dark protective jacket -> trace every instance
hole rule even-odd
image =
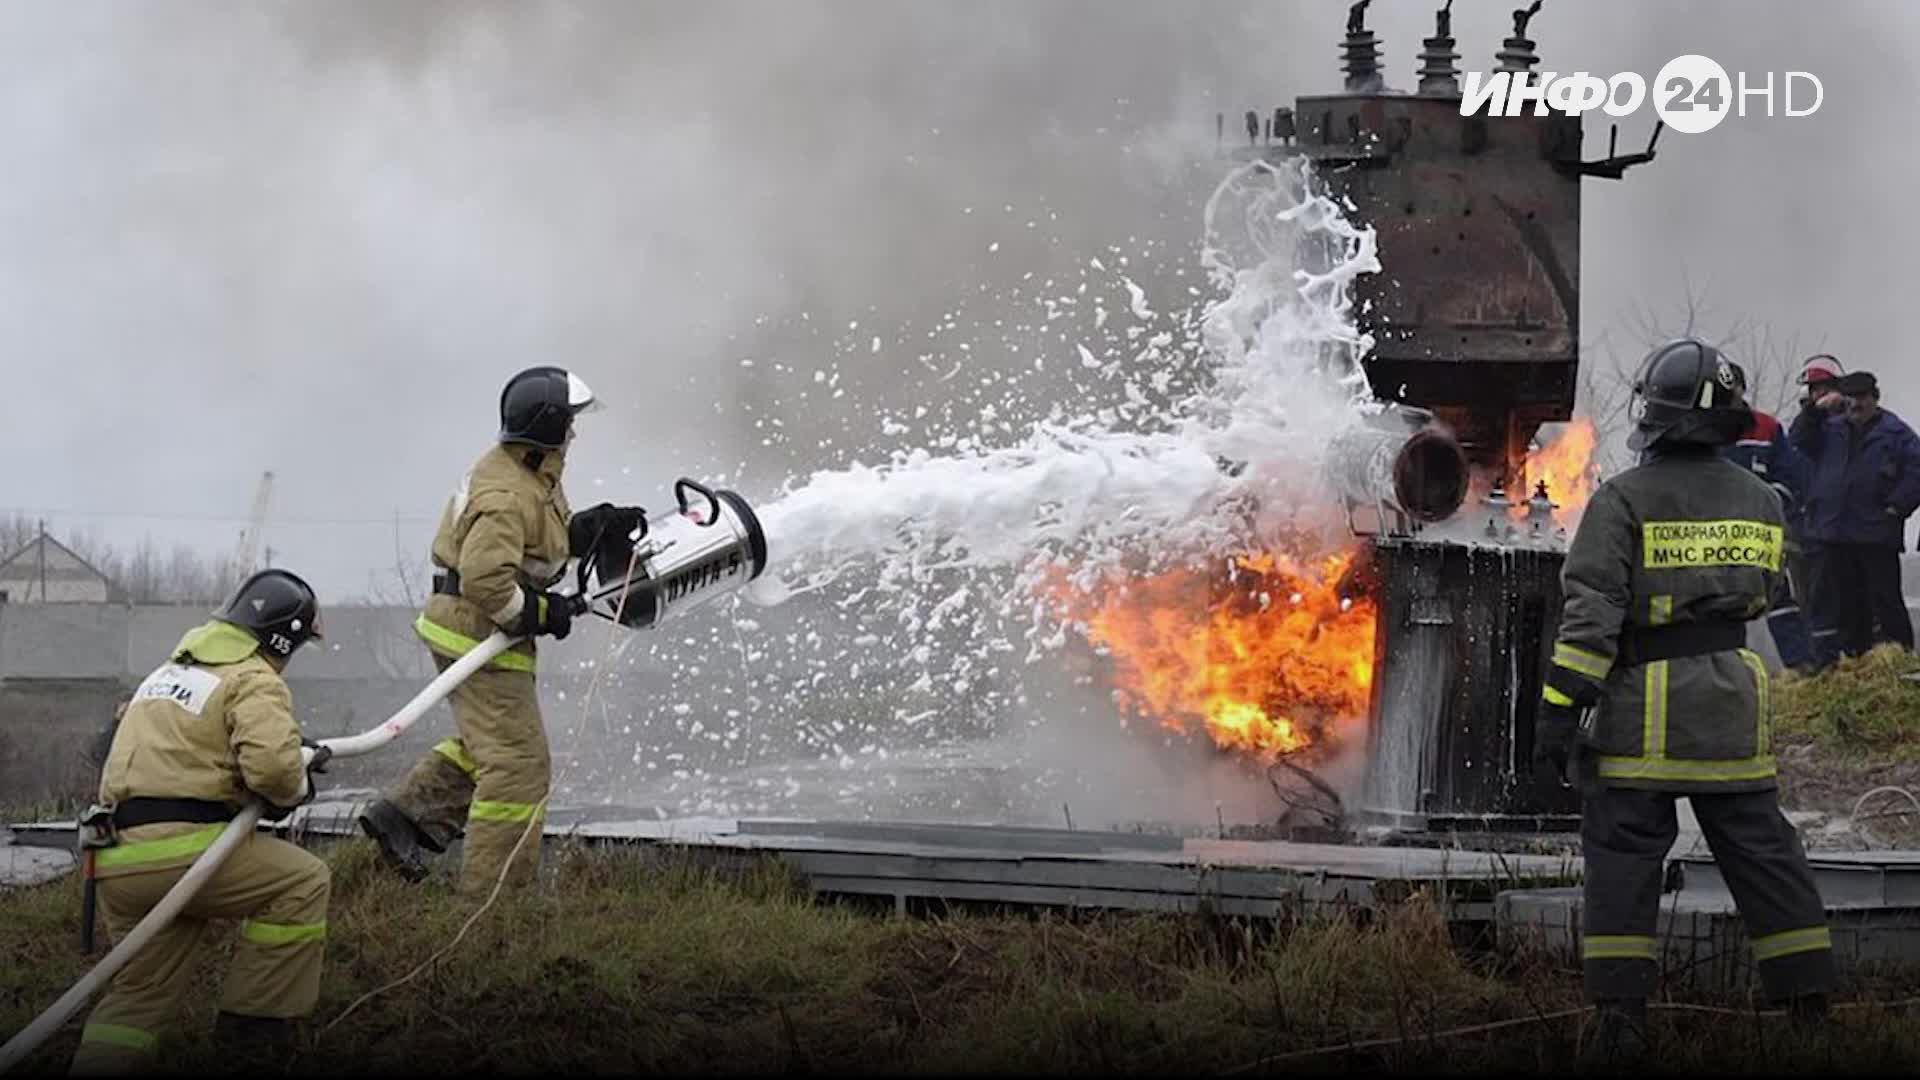
[[[1785,427],[1772,415],[1755,409],[1753,422],[1736,443],[1723,451],[1728,460],[1750,470],[1762,479],[1783,489],[1789,500],[1787,506],[1790,524],[1794,524],[1796,509],[1804,503],[1811,471],[1810,462],[1792,443]]]
[[[1920,506],[1920,438],[1902,419],[1883,409],[1866,424],[1855,424],[1843,414],[1826,414],[1809,408],[1797,417],[1791,429],[1791,441],[1811,462],[1811,477],[1805,503],[1805,527],[1808,537],[1816,542],[1865,544],[1902,548],[1904,523]]]
[[[1582,724],[1583,772],[1607,786],[1677,791],[1763,790],[1775,786],[1768,676],[1760,656],[1739,646],[1648,662],[1620,662],[1623,638],[1660,627],[1710,623],[1729,636],[1763,613],[1781,576],[1786,524],[1781,496],[1767,483],[1707,447],[1654,452],[1645,463],[1607,481],[1597,490],[1580,520],[1562,571],[1564,603],[1546,689],[1547,701],[1594,706]]]

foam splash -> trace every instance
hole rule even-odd
[[[1213,823],[1221,804],[1255,797],[1237,766],[1171,733],[1121,729],[1106,695],[1084,691],[1072,654],[1058,652],[1072,631],[1047,597],[1062,582],[1090,585],[1114,571],[1149,572],[1277,543],[1304,554],[1318,535],[1329,551],[1349,538],[1320,473],[1326,445],[1373,408],[1358,361],[1371,342],[1354,328],[1351,281],[1379,268],[1372,233],[1352,227],[1302,163],[1248,165],[1229,173],[1207,200],[1200,267],[1213,289],[1183,308],[1166,300],[1175,267],[1133,265],[1117,251],[1086,259],[1080,287],[1037,281],[1036,323],[1085,317],[1084,337],[1033,356],[1023,375],[991,370],[953,428],[865,461],[789,479],[778,498],[755,498],[774,564],[744,597],[609,673],[607,700],[645,701],[630,755],[606,755],[604,781],[619,797],[688,813],[819,811],[1058,823],[1062,800],[1092,825],[1096,792],[1113,818],[1146,807]],[[876,439],[902,437],[924,409],[879,419]],[[925,354],[917,359],[936,382],[963,370]],[[830,386],[839,374],[799,365],[793,375]],[[902,768],[913,774],[914,798],[901,803]],[[854,326],[849,340],[868,350],[871,329]],[[589,719],[610,734],[619,719]],[[953,330],[951,314],[927,334]]]
[[[882,589],[924,579],[929,572],[1013,569],[1028,593],[1043,568],[1071,566],[1071,578],[1082,583],[1122,566],[1228,553],[1250,538],[1236,508],[1251,504],[1271,509],[1257,531],[1298,525],[1290,508],[1317,499],[1320,458],[1330,438],[1370,409],[1370,395],[1357,361],[1371,343],[1354,326],[1350,284],[1357,275],[1378,270],[1373,234],[1349,225],[1333,202],[1314,192],[1305,162],[1276,166],[1256,162],[1233,172],[1208,201],[1204,266],[1224,296],[1193,321],[1211,376],[1204,387],[1181,399],[1156,406],[1130,382],[1142,411],[1136,425],[1122,427],[1097,414],[1066,417],[1061,406],[1017,445],[938,454],[924,448],[899,452],[884,464],[817,472],[760,510],[777,568],[749,595],[765,605],[832,583],[853,567],[879,562]],[[1135,315],[1151,315],[1139,285],[1123,277]],[[1107,366],[1083,344],[1080,367],[1097,372]]]

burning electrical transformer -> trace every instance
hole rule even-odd
[[[1577,425],[1548,451],[1529,452],[1541,424],[1571,420],[1577,383],[1580,198],[1583,177],[1613,178],[1653,157],[1653,143],[1642,153],[1581,160],[1583,125],[1577,115],[1463,116],[1447,9],[1421,55],[1417,92],[1386,90],[1363,0],[1351,8],[1344,48],[1345,92],[1301,97],[1292,109],[1246,113],[1248,145],[1232,153],[1241,161],[1308,158],[1332,196],[1350,201],[1354,221],[1374,229],[1384,272],[1360,279],[1355,298],[1376,344],[1362,362],[1370,384],[1388,407],[1375,428],[1354,432],[1330,450],[1329,477],[1347,499],[1349,521],[1364,542],[1373,642],[1365,679],[1368,761],[1361,816],[1411,828],[1545,824],[1575,810],[1574,793],[1537,783],[1530,768],[1532,720],[1560,603],[1559,576],[1567,527],[1588,493],[1592,430]],[[1515,13],[1514,33],[1496,56],[1501,71],[1529,71],[1539,61],[1525,27],[1539,4]]]

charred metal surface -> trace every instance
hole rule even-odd
[[[1627,167],[1652,159],[1652,151],[1622,156],[1582,161],[1582,120],[1562,115],[1462,116],[1448,10],[1436,13],[1436,35],[1425,42],[1418,95],[1377,88],[1364,59],[1357,79],[1352,56],[1372,57],[1373,37],[1360,23],[1365,8],[1357,4],[1348,25],[1347,93],[1301,96],[1296,103],[1298,142],[1244,147],[1232,156],[1276,162],[1305,154],[1335,197],[1352,201],[1352,218],[1375,229],[1383,272],[1362,277],[1355,285],[1363,325],[1377,343],[1363,363],[1377,396],[1430,410],[1453,428],[1476,467],[1499,469],[1510,487],[1521,485],[1527,445],[1541,423],[1570,420],[1578,381],[1578,307],[1581,179],[1586,176],[1617,178]],[[1524,28],[1532,11],[1523,8],[1499,58],[1503,71],[1527,71],[1539,62]]]
[[[1353,201],[1357,220],[1374,228],[1384,271],[1356,281],[1356,299],[1377,345],[1363,363],[1378,396],[1432,410],[1457,430],[1471,460],[1518,479],[1526,443],[1541,423],[1570,419],[1577,382],[1580,177],[1556,168],[1556,161],[1579,158],[1581,121],[1564,116],[1462,117],[1456,95],[1411,96],[1374,94],[1302,97],[1297,112],[1306,122],[1299,141],[1335,194]],[[1282,158],[1289,148],[1264,147],[1262,155]]]
[[[1505,819],[1519,828],[1536,828],[1577,812],[1577,793],[1537,778],[1531,764],[1533,719],[1561,602],[1559,573],[1564,557],[1558,552],[1385,538],[1372,547],[1373,575],[1378,584],[1377,652],[1364,809],[1398,824],[1429,828],[1442,819],[1452,828],[1475,819],[1494,829]]]

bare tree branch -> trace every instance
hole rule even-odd
[[[1705,291],[1695,287],[1690,277],[1685,280],[1684,292],[1673,311],[1664,314],[1646,303],[1635,302],[1622,321],[1631,344],[1623,349],[1608,330],[1583,348],[1577,408],[1595,426],[1597,459],[1607,473],[1631,462],[1624,445],[1630,422],[1633,378],[1645,353],[1659,343],[1680,336],[1695,336],[1721,350],[1747,371],[1749,401],[1759,410],[1779,415],[1791,408],[1797,392],[1796,377],[1805,356],[1820,351],[1821,343],[1804,344],[1797,333],[1783,333],[1764,321],[1744,313],[1724,322],[1716,317]]]

